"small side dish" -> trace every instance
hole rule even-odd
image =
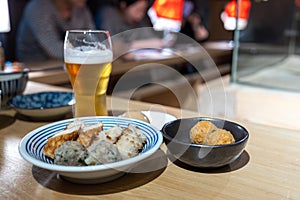
[[[69,166],[77,166],[98,165],[116,162],[137,156],[146,143],[146,138],[141,131],[137,127],[130,124],[124,128],[117,126],[104,130],[101,122],[87,125],[82,120],[76,120],[68,124],[64,130],[58,132],[48,139],[46,144],[43,150],[43,154],[53,159],[55,164]]]
[[[190,136],[191,142],[196,144],[213,145],[218,145],[231,144],[235,142],[235,140],[231,132],[224,129],[218,128],[211,122],[210,121],[202,120],[204,121],[199,121],[191,128],[190,132]]]
[[[55,120],[59,119],[64,118],[66,114],[72,113],[72,107],[75,103],[73,95],[73,92],[50,91],[48,92],[41,92],[29,94],[18,95],[13,98],[8,102],[9,106],[16,110],[17,113],[23,116],[25,116],[31,119],[38,120]]]
[[[175,120],[168,123],[163,126],[162,131],[167,148],[169,153],[173,159],[177,159],[183,163],[194,167],[207,168],[215,168],[224,166],[236,161],[243,152],[246,146],[249,136],[248,130],[241,125],[227,120],[215,118],[201,117],[196,117],[192,118],[184,118]]]

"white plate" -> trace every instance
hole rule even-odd
[[[149,124],[138,120],[115,117],[82,117],[81,120],[88,124],[91,124],[102,121],[105,130],[119,124],[122,127],[126,127],[130,124],[139,127],[140,131],[146,136],[147,140],[146,144],[140,154],[132,158],[116,162],[103,165],[85,166],[64,166],[53,164],[53,160],[45,156],[42,151],[48,139],[57,132],[65,129],[66,125],[73,121],[75,119],[68,119],[45,125],[30,132],[22,139],[19,145],[19,153],[24,159],[35,166],[56,172],[68,180],[73,182],[86,184],[106,182],[117,178],[127,172],[132,172],[129,170],[139,162],[146,159],[157,151],[160,147],[163,141],[163,138],[161,132]]]
[[[161,130],[164,124],[169,123],[167,122],[173,121],[177,119],[175,116],[164,112],[156,111],[140,111],[145,115],[146,115],[149,120],[151,125],[152,125],[159,130]]]
[[[167,49],[167,48],[165,49],[143,49],[137,50],[133,52],[132,53],[134,57],[134,60],[151,60],[164,59],[172,57],[174,53],[171,49]]]

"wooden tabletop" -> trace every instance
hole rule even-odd
[[[179,67],[184,68],[186,63],[197,64],[204,61],[204,59],[213,59],[209,62],[215,63],[219,68],[219,66],[223,69],[220,69],[220,73],[228,74],[230,70],[228,65],[225,71],[223,64],[228,64],[231,60],[231,50],[220,50],[212,49],[196,48],[191,49],[193,50],[177,51],[171,55],[166,57],[162,57],[147,59],[133,59],[127,60],[122,58],[118,58],[114,60],[113,65],[111,76],[111,82],[116,81],[123,75],[130,70],[137,66],[141,66],[145,64],[150,64],[149,69],[160,67],[163,65],[174,67]],[[26,63],[26,65],[31,71],[29,74],[29,79],[32,81],[61,86],[69,84],[69,79],[67,74],[64,69],[62,61],[52,60],[34,63]],[[147,69],[147,67],[144,67],[143,70]]]
[[[91,185],[82,185],[71,183],[61,179],[58,175],[49,171],[36,167],[22,159],[18,152],[18,145],[21,139],[29,132],[49,122],[34,122],[20,119],[13,110],[0,110],[0,199],[117,199],[223,199],[300,199],[300,135],[298,131],[238,121],[250,131],[250,138],[246,149],[238,160],[228,166],[213,170],[203,170],[187,166],[179,162],[171,163],[166,153],[166,145],[162,145],[160,150],[154,155],[158,159],[155,166],[159,166],[156,171],[145,173],[127,174],[118,179],[108,183]],[[159,109],[179,117],[188,117],[199,116],[201,114],[189,111],[132,101],[129,102],[123,99],[113,98],[108,98],[109,106],[116,110],[132,109],[136,110]],[[26,93],[48,90],[61,90],[61,88],[29,82]]]

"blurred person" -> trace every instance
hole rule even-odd
[[[116,4],[116,1],[119,1],[117,0],[87,0],[87,5],[89,8],[91,12],[93,17],[95,17],[97,14],[99,10],[99,8],[100,8],[105,5],[108,4]]]
[[[86,0],[31,0],[26,7],[21,20],[17,35],[17,48],[16,52],[18,61],[25,62],[30,62],[51,60],[51,59],[63,61],[63,44],[66,30],[75,29],[94,29],[95,27],[90,11],[86,5]]]
[[[149,6],[149,0],[119,0],[118,4],[107,4],[100,7],[96,16],[96,28],[99,29],[108,30],[112,36],[113,35],[132,29],[144,27],[151,27],[152,25],[146,15],[147,10]]]
[[[124,58],[131,59],[130,52],[135,50],[149,48],[162,48],[164,44],[162,40],[154,33],[151,22],[146,14],[150,4],[150,0],[119,0],[117,4],[115,5],[108,4],[100,7],[95,18],[96,28],[109,31],[112,37],[113,46],[114,52],[114,57],[118,57],[128,53]]]
[[[208,7],[205,3],[204,1],[189,0],[185,0],[184,4],[183,15],[183,21],[181,29],[181,32],[186,35],[189,36],[195,40],[199,42],[203,42],[207,40],[209,36],[209,32],[206,27],[206,21],[205,23],[207,13],[206,8]]]

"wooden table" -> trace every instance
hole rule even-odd
[[[22,137],[32,130],[49,122],[34,122],[17,119],[13,110],[0,110],[0,199],[101,199],[221,199],[260,199],[300,199],[300,135],[297,131],[269,126],[265,126],[252,123],[240,122],[250,131],[250,138],[245,151],[237,161],[226,167],[213,170],[203,170],[186,166],[180,163],[171,163],[167,158],[165,145],[155,154],[159,159],[158,164],[164,167],[152,172],[137,174],[127,174],[119,179],[104,184],[88,185],[74,184],[63,180],[55,173],[33,166],[22,159],[18,152],[18,145]],[[113,102],[113,109],[120,110],[132,109],[141,110],[153,109],[153,105],[140,102],[130,101],[128,105],[126,100],[115,98],[108,98],[108,103]],[[167,107],[163,107],[165,111],[179,117],[188,117],[199,116],[199,113]],[[26,92],[46,90],[60,90],[60,88],[29,82]]]
[[[137,66],[140,66],[146,64],[151,64],[151,68],[155,68],[155,66],[165,65],[172,67],[177,66],[175,67],[186,68],[185,64],[191,62],[195,63],[202,62],[203,60],[208,58],[207,53],[211,57],[213,61],[220,69],[220,74],[228,74],[230,71],[230,65],[223,65],[230,63],[231,59],[231,50],[202,49],[202,50],[185,51],[181,51],[176,53],[171,56],[162,58],[153,59],[131,60],[125,60],[121,58],[114,60],[113,65],[110,81],[112,85],[124,74]],[[67,74],[63,67],[63,63],[61,61],[51,60],[50,61],[38,63],[28,63],[25,65],[33,71],[29,73],[29,79],[32,81],[61,86],[68,85],[69,83],[69,79]]]
[[[129,90],[137,89],[131,98],[135,100],[143,101],[151,103],[157,103],[174,107],[180,107],[180,104],[173,93],[175,90],[185,92],[182,89],[182,82],[178,76],[173,73],[179,71],[180,77],[186,79],[194,89],[196,85],[219,77],[230,73],[231,49],[205,49],[200,46],[192,47],[182,45],[178,50],[174,50],[173,54],[166,56],[157,56],[149,58],[126,60],[119,58],[114,61],[107,92],[108,94],[112,94],[113,91],[115,95],[122,96],[127,95]],[[49,62],[36,63],[32,64],[28,63],[28,67],[33,71],[29,73],[29,79],[32,81],[54,85],[67,87],[71,87],[67,73],[63,68],[63,63],[56,61],[47,61]],[[184,102],[184,108],[189,109],[193,109],[193,102],[190,106],[190,102]],[[144,82],[144,85],[140,85],[136,86],[135,83]],[[199,71],[193,71],[192,66],[196,67]],[[119,83],[121,77],[122,79],[122,84]]]

